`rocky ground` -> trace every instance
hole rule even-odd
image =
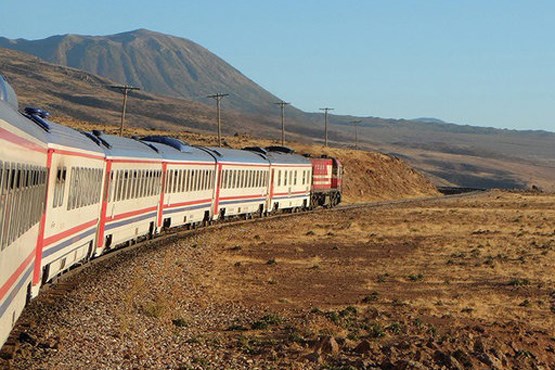
[[[237,226],[149,244],[98,263],[64,280],[31,303],[18,325],[14,348],[4,352],[0,365],[15,369],[140,369],[144,368],[193,369],[370,369],[489,368],[544,369],[555,367],[555,195],[491,192],[472,197],[343,211],[328,211]]]

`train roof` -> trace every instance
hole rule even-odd
[[[0,118],[9,124],[44,143],[47,142],[45,131],[20,113],[18,109],[17,97],[14,91],[7,81],[0,75]]]
[[[46,119],[43,120],[50,126],[46,132],[48,144],[54,144],[98,153],[103,155],[104,153],[103,149],[93,141],[81,132],[71,128]]]
[[[6,103],[12,107],[16,112],[19,108],[18,103],[17,96],[15,92],[11,86],[1,74],[0,77],[0,101],[2,101]]]
[[[240,150],[224,148],[216,147],[206,147],[202,149],[214,155],[218,163],[229,163],[252,164],[262,164],[269,165],[269,162],[265,154],[244,150]]]
[[[287,165],[310,165],[311,163],[309,159],[303,156],[296,154],[291,150],[290,152],[283,150],[276,151],[270,146],[267,150],[267,156],[272,165],[276,165],[280,164]]]
[[[19,112],[10,104],[6,101],[0,100],[0,119],[5,121],[9,124],[14,127],[39,140],[40,142],[45,143],[47,142],[46,132],[29,119],[24,116]],[[46,148],[46,145],[43,146]]]
[[[157,149],[160,156],[165,160],[189,162],[211,162],[215,163],[215,160],[213,156],[205,151],[196,147],[190,145],[178,139],[161,136],[149,136],[140,139],[141,141],[146,142]]]
[[[127,138],[108,134],[96,130],[91,133],[84,133],[93,140],[97,140],[100,146],[105,153],[107,157],[139,158],[147,159],[160,160],[162,158],[155,147],[149,145],[150,143],[143,142],[136,139]]]

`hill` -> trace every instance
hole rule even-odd
[[[230,107],[248,112],[269,111],[271,104],[279,99],[252,81],[228,63],[201,46],[189,40],[141,29],[138,30],[109,36],[95,36],[67,35],[53,36],[43,40],[26,40],[22,39],[12,40],[0,37],[0,47],[8,48],[34,55],[48,62],[75,68],[108,78],[118,83],[129,84],[154,94],[207,102],[206,96],[218,92],[230,93],[228,103]]]
[[[77,66],[89,65],[99,73],[115,73],[115,79],[107,79],[83,71],[51,64],[22,53],[0,49],[0,71],[10,78],[25,104],[44,106],[55,114],[105,124],[118,124],[121,96],[105,87],[115,83],[136,83],[147,89],[133,94],[129,102],[129,125],[139,127],[214,132],[215,111],[213,102],[204,97],[204,92],[235,91],[221,103],[224,134],[244,133],[271,138],[279,138],[279,109],[270,103],[278,99],[219,58],[205,49],[187,40],[143,30],[116,35],[103,37],[68,35],[33,41],[0,39],[0,45],[25,50],[57,63],[73,63]],[[436,184],[475,187],[523,188],[535,186],[555,191],[555,134],[543,131],[517,131],[446,123],[440,120],[427,118],[411,120],[329,115],[329,141],[335,147],[353,147],[354,135],[351,121],[359,120],[359,147],[366,150],[386,152],[403,159],[433,179]],[[299,141],[321,143],[323,134],[323,116],[318,113],[306,113],[289,106],[286,111],[287,137]],[[165,76],[166,88],[160,95],[147,91],[158,84],[160,76]],[[170,85],[179,83],[188,80],[187,89],[182,86],[169,89]],[[167,96],[175,90],[188,99]],[[142,80],[120,80],[129,76],[140,76]],[[124,53],[133,54],[135,59],[131,59]],[[122,67],[128,75],[120,73]],[[107,59],[109,54],[115,59]]]

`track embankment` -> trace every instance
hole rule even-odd
[[[31,304],[19,323],[16,355],[2,364],[15,368],[174,368],[193,369],[226,368],[238,369],[267,368],[377,367],[382,368],[549,368],[555,365],[555,300],[552,275],[544,272],[555,263],[555,196],[491,192],[466,196],[318,212],[225,227],[149,242],[108,258],[62,280]]]

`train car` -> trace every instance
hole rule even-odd
[[[312,166],[310,160],[303,156],[295,154],[293,150],[285,147],[275,147],[267,147],[267,156],[271,165],[271,175],[270,194],[268,202],[268,209],[274,212],[284,210],[295,211],[293,210],[308,209],[310,202],[310,197],[312,173]]]
[[[212,220],[213,214],[213,203],[216,193],[217,164],[214,156],[203,150],[189,145],[177,139],[159,136],[151,136],[140,139],[157,149],[162,158],[163,175],[165,179],[163,190],[161,194],[158,221],[158,228],[168,228],[186,225],[195,226]]]
[[[4,78],[0,76],[0,347],[3,345],[31,295],[33,275],[35,266],[37,241],[43,218],[46,195],[47,173],[47,148],[45,131],[18,112],[17,98],[13,90]]]
[[[157,231],[157,219],[161,194],[161,186],[163,182],[162,159],[156,148],[147,142],[106,134],[99,131],[93,131],[90,135],[95,137],[101,144],[106,156],[105,179],[102,192],[102,203],[95,256],[107,250],[120,245],[134,242],[144,237],[153,237]]]
[[[221,219],[228,217],[241,215],[248,217],[256,214],[261,215],[266,212],[266,204],[268,196],[269,174],[270,163],[264,154],[245,150],[237,150],[222,148],[203,148],[216,158],[218,168],[216,194],[214,202],[214,218]]]
[[[342,184],[343,171],[341,163],[335,158],[331,158],[326,156],[322,156],[317,158],[309,158],[312,165],[312,171],[313,175],[312,179],[311,198],[311,207],[322,206],[333,207],[341,202]]]
[[[49,281],[72,266],[87,260],[93,256],[101,206],[101,193],[105,164],[105,155],[101,147],[82,133],[65,126],[50,121],[44,116],[40,122],[36,121],[46,132],[48,143],[48,156],[47,161],[49,170],[45,214],[45,223],[39,238],[37,246],[37,270],[40,264],[40,271],[36,271],[33,285],[33,296],[37,296],[40,285]],[[26,113],[33,115],[45,113],[36,109],[27,109]]]

